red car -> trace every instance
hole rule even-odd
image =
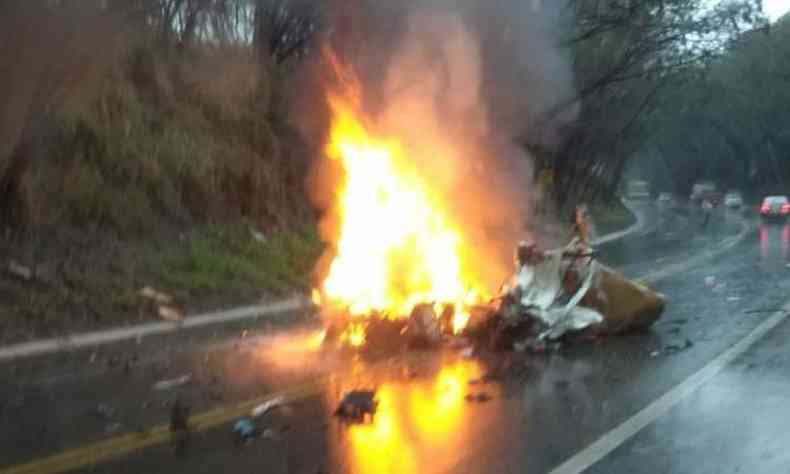
[[[765,197],[760,207],[760,215],[767,218],[771,217],[778,218],[787,217],[790,213],[790,201],[787,196],[770,196]]]

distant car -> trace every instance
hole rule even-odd
[[[628,182],[626,190],[626,198],[633,200],[646,200],[651,198],[650,190],[650,186],[647,181],[639,180],[633,180]]]
[[[765,218],[786,218],[790,213],[790,201],[787,196],[769,196],[764,198],[760,207],[760,215]]]
[[[723,197],[722,193],[715,191],[706,191],[702,193],[701,200],[701,204],[708,203],[714,208],[719,206],[723,201]]]
[[[743,207],[743,199],[740,193],[732,191],[725,194],[724,199],[724,204],[727,208],[736,209]]]
[[[657,203],[660,205],[668,205],[672,204],[674,200],[672,194],[667,192],[663,192],[658,195]]]
[[[706,194],[716,192],[717,188],[715,183],[706,181],[704,182],[698,182],[693,185],[691,194],[689,200],[693,203],[701,203]]]

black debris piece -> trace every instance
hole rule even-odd
[[[492,399],[490,395],[484,392],[482,392],[475,394],[468,394],[465,398],[466,401],[471,402],[481,403],[486,402]]]
[[[184,431],[188,430],[188,424],[191,408],[187,405],[179,398],[177,398],[171,407],[170,428],[172,432]]]
[[[94,413],[98,417],[103,420],[109,420],[113,419],[117,411],[109,405],[105,403],[100,403],[97,407]]]
[[[177,457],[182,457],[186,455],[189,443],[189,419],[191,407],[184,403],[180,398],[177,397],[171,408],[170,423],[170,429],[173,434],[175,443],[175,453]]]
[[[366,415],[372,420],[377,408],[378,403],[375,399],[375,391],[371,390],[354,390],[346,394],[340,402],[334,414],[345,421],[354,422],[364,422]]]
[[[675,353],[691,348],[694,344],[690,339],[686,339],[682,344],[671,344],[665,347],[664,350],[667,354],[671,354]]]

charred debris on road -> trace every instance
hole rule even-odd
[[[584,239],[576,237],[562,250],[541,251],[533,242],[521,242],[517,249],[515,272],[496,298],[489,302],[468,308],[468,321],[461,331],[453,332],[454,306],[429,303],[417,304],[407,318],[375,312],[363,317],[333,314],[326,329],[324,345],[365,354],[389,354],[411,349],[424,349],[445,346],[465,348],[469,350],[540,352],[559,347],[564,344],[646,329],[661,317],[666,303],[664,296],[626,278],[614,270],[597,261],[595,252]]]

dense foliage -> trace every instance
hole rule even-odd
[[[686,192],[695,180],[713,180],[723,188],[736,188],[748,193],[761,194],[774,193],[787,194],[790,183],[790,169],[787,151],[790,147],[790,129],[787,125],[790,114],[790,22],[786,17],[771,26],[743,34],[728,44],[727,51],[682,87],[673,90],[651,118],[654,132],[639,151],[634,163],[634,172],[650,176],[668,190]]]
[[[657,108],[682,91],[699,88],[700,75],[710,63],[726,53],[725,45],[743,32],[765,24],[759,0],[728,0],[711,6],[711,2],[694,0],[571,0],[569,4],[573,10],[573,32],[567,41],[573,52],[574,70],[578,93],[575,102],[563,106],[578,108],[578,118],[567,129],[560,146],[545,153],[547,164],[555,168],[560,180],[555,192],[560,203],[609,195],[615,190],[629,162],[655,133]],[[695,141],[692,131],[680,147]],[[663,108],[668,117],[672,108]]]

